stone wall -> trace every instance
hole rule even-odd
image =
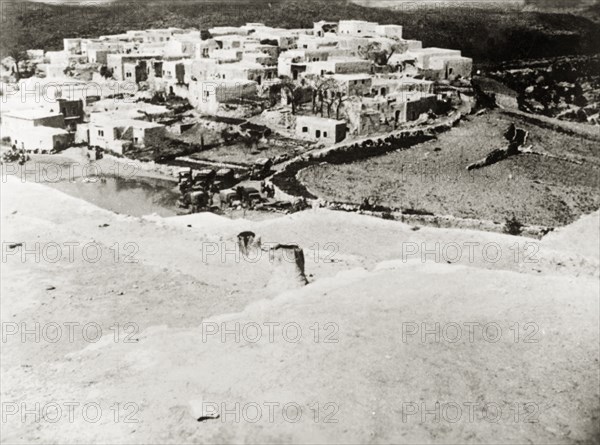
[[[285,193],[294,196],[298,196],[313,200],[317,199],[296,177],[297,173],[302,169],[312,165],[324,162],[335,163],[347,163],[401,149],[407,149],[415,145],[431,139],[441,132],[448,131],[459,122],[463,114],[457,111],[446,118],[431,125],[416,128],[406,129],[353,141],[343,142],[327,148],[310,152],[296,157],[283,166],[283,169],[272,177],[272,181],[275,186]]]

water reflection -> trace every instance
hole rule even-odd
[[[141,216],[155,213],[164,217],[180,214],[176,204],[179,197],[176,184],[171,181],[152,178],[127,178],[107,176],[101,179],[97,177],[90,177],[88,181],[80,178],[55,182],[45,182],[46,185],[59,190],[72,196],[83,199],[100,207],[118,213],[136,216]]]

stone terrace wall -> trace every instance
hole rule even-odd
[[[434,138],[438,134],[449,130],[459,122],[463,113],[455,112],[443,120],[427,126],[396,131],[386,134],[373,136],[358,140],[342,142],[333,146],[301,155],[291,160],[284,165],[283,169],[272,177],[273,184],[286,194],[311,199],[318,199],[295,177],[299,171],[311,165],[326,162],[335,164],[348,163],[397,150],[405,149]]]

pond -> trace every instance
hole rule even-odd
[[[63,180],[56,182],[44,182],[49,186],[72,196],[83,199],[97,206],[117,213],[138,216],[157,214],[163,217],[174,216],[181,213],[177,206],[177,201],[180,195],[177,189],[177,184],[171,181],[152,178],[127,178],[111,176],[106,176],[101,180],[97,177],[90,177],[88,181],[78,177],[73,181]]]
[[[152,177],[105,174],[99,176],[91,174],[81,175],[81,171],[73,168],[75,164],[68,160],[58,159],[46,160],[41,157],[29,162],[25,166],[21,166],[13,173],[30,182],[37,182],[53,188],[74,197],[82,199],[102,208],[121,214],[140,216],[155,214],[164,217],[173,216],[184,213],[177,207],[177,202],[180,196],[176,182],[171,180]]]

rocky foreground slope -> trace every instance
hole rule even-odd
[[[418,228],[359,215],[313,210],[263,222],[231,221],[208,214],[169,218],[134,218],[111,213],[38,184],[25,184],[13,179],[1,184],[3,257],[2,266],[2,440],[7,443],[192,443],[204,442],[403,443],[599,443],[599,351],[598,212],[540,241],[473,231]],[[238,232],[252,230],[265,246],[276,242],[303,246],[308,286],[297,287],[295,282],[271,284],[277,267],[265,252],[253,262],[234,252]]]

